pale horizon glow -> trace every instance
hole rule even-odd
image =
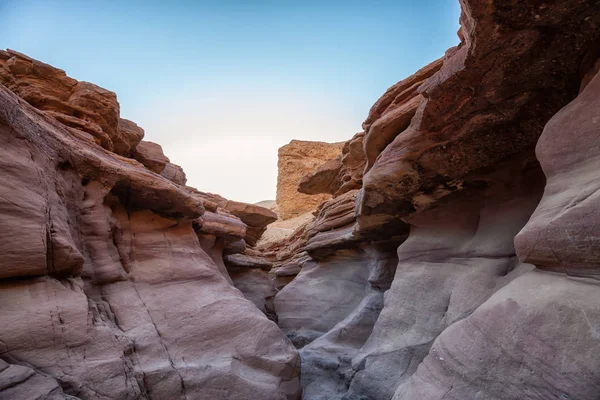
[[[246,1],[233,0],[218,2],[185,0],[168,4],[156,1],[100,1],[92,3],[71,0],[0,0],[0,48],[11,48],[64,70],[73,78],[91,82],[116,92],[121,106],[121,116],[132,120],[146,130],[145,139],[159,143],[172,162],[183,167],[188,177],[188,185],[235,200],[253,203],[275,198],[278,148],[294,139],[336,142],[347,140],[359,132],[371,106],[387,88],[442,55],[446,49],[458,43],[456,33],[460,8],[455,0],[389,1],[271,2],[266,0]]]

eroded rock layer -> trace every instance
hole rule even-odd
[[[304,400],[597,399],[600,392],[600,243],[597,169],[600,140],[600,0],[525,1],[462,0],[460,44],[429,65],[391,87],[371,109],[361,131],[343,145],[295,141],[281,150],[278,195],[280,233],[260,242],[263,232],[278,216],[267,208],[235,202],[185,186],[185,174],[164,155],[159,145],[142,140],[143,130],[120,116],[115,93],[67,77],[64,72],[12,51],[0,52],[0,236],[0,398],[97,399],[299,399],[302,383]]]
[[[597,305],[600,301],[597,184],[600,108],[600,1],[512,2],[462,0],[460,44],[434,62],[390,88],[372,108],[360,134],[346,143],[342,157],[326,162],[298,182],[301,193],[327,193],[334,196],[319,207],[315,220],[305,225],[285,246],[270,246],[277,258],[275,276],[288,277],[274,301],[280,327],[301,351],[302,379],[305,400],[360,399],[429,400],[454,399],[597,399],[600,392],[600,316]],[[349,158],[351,145],[361,140],[362,154]]]
[[[600,14],[597,1],[558,1],[550,3],[533,1],[519,1],[501,2],[492,0],[478,1],[462,0],[461,44],[447,52],[440,70],[418,88],[424,98],[407,129],[398,135],[383,151],[365,176],[361,198],[358,204],[360,229],[376,229],[384,223],[427,207],[437,199],[461,188],[462,179],[470,172],[496,163],[508,156],[533,148],[546,122],[563,106],[577,95],[581,83],[580,67],[582,59],[591,46],[597,46]]]
[[[311,172],[326,161],[336,159],[339,155],[344,143],[332,143],[292,140],[290,143],[280,148],[278,154],[278,174],[276,199],[280,217],[284,220],[300,216],[305,213],[314,211],[318,205],[330,197],[326,194],[311,195],[298,193],[297,187],[299,179]]]
[[[116,155],[119,129],[136,130],[134,126],[119,119],[117,98],[110,92],[72,80],[63,72],[12,52],[2,53],[1,77],[11,90],[0,84],[0,254],[0,398],[89,399],[296,399],[300,397],[298,353],[277,327],[233,286],[223,260],[224,250],[231,254],[246,251],[246,239],[251,242],[275,216],[270,210],[234,202],[181,185],[186,181],[179,168],[169,163],[158,145],[130,140],[126,153],[137,159]],[[91,137],[82,130],[85,123],[69,117],[96,124]]]

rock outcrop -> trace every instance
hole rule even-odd
[[[600,392],[600,217],[598,171],[600,140],[600,1],[594,0],[526,1],[462,0],[460,44],[413,75],[393,85],[371,108],[361,132],[345,143],[332,144],[294,141],[280,150],[277,204],[271,209],[232,201],[185,186],[185,174],[164,155],[160,146],[142,140],[143,130],[120,116],[115,94],[68,77],[64,72],[12,51],[0,53],[0,263],[0,398],[97,399],[227,399],[398,400],[486,399],[493,400],[597,399]]]
[[[0,397],[4,399],[24,400],[27,399],[36,399],[59,400],[67,398],[56,380],[43,374],[37,373],[31,368],[22,365],[14,364],[10,364],[0,360]]]
[[[361,139],[363,153],[350,161],[342,156],[325,163],[299,181],[299,190],[308,194],[327,193],[334,196],[319,207],[317,217],[295,237],[275,255],[284,261],[274,272],[296,277],[284,283],[274,302],[279,325],[301,351],[304,399],[534,399],[567,398],[587,400],[598,397],[600,330],[598,267],[595,166],[600,137],[598,133],[600,86],[599,68],[600,16],[598,2],[565,1],[549,3],[462,0],[460,45],[447,51],[445,56],[390,88],[372,108],[363,126],[366,134],[354,136],[345,149]],[[365,169],[346,172],[361,159]]]
[[[185,173],[183,169],[178,165],[167,162],[164,168],[160,174],[167,179],[179,185],[185,185],[187,182],[187,178]]]
[[[278,172],[276,200],[280,217],[285,220],[291,218],[297,217],[307,212],[312,212],[324,201],[332,196],[326,194],[310,195],[298,193],[298,181],[305,175],[313,171],[324,162],[337,158],[341,152],[344,143],[332,143],[292,140],[290,143],[280,148],[278,154]]]
[[[115,93],[87,82],[80,82],[67,76],[65,72],[12,50],[0,51],[0,83],[36,108],[41,110],[80,136],[96,143],[107,149],[121,155],[127,155],[134,149],[144,136],[144,131],[133,122],[119,118],[120,107]]]
[[[397,83],[388,89],[383,95],[372,107],[367,118],[362,125],[366,133],[364,140],[364,156],[366,160],[366,167],[367,171],[373,166],[378,156],[398,135],[408,128],[415,113],[425,98],[419,91],[419,87],[442,67],[442,59],[438,59],[420,70],[411,76]]]
[[[460,32],[461,44],[447,52],[440,70],[420,86],[419,91],[426,98],[419,106],[408,128],[397,136],[383,151],[365,176],[361,197],[357,205],[359,229],[374,229],[411,213],[428,207],[438,199],[461,188],[463,178],[470,172],[493,165],[507,157],[533,148],[546,122],[563,106],[577,94],[580,84],[580,63],[586,51],[596,43],[598,11],[596,2],[562,1],[548,4],[526,1],[505,6],[487,0],[482,2],[460,1],[463,7]]]
[[[363,150],[364,132],[356,134],[353,138],[344,144],[341,153],[337,158],[330,160],[318,167],[316,171],[302,177],[298,183],[298,192],[306,194],[332,194],[334,197],[355,189],[360,189],[362,186],[362,178],[364,170],[366,166],[366,158]]]
[[[0,178],[0,333],[0,398],[160,399],[296,399],[300,397],[298,353],[277,327],[233,286],[223,261],[223,252],[236,253],[246,251],[247,231],[253,229],[253,239],[274,217],[270,210],[234,202],[184,186],[181,174],[160,175],[170,164],[160,150],[147,152],[135,125],[119,118],[117,98],[112,92],[68,78],[63,72],[13,52],[1,52],[0,57],[0,164],[3,172]],[[119,155],[115,152],[121,137],[135,137]]]
[[[148,169],[158,174],[162,173],[166,166],[171,161],[164,154],[161,146],[156,143],[148,141],[141,141],[133,151],[132,156]]]

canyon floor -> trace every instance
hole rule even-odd
[[[600,0],[533,1],[461,0],[460,44],[435,61],[390,87],[369,110],[360,132],[349,132],[346,143],[293,141],[279,150],[277,200],[246,204],[187,186],[185,172],[165,155],[159,144],[143,140],[146,132],[135,123],[122,118],[116,94],[91,83],[75,80],[59,69],[10,49],[0,53],[0,399],[373,400],[502,400],[600,400]]]

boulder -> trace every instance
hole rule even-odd
[[[187,178],[185,173],[181,167],[173,163],[167,162],[164,168],[160,174],[167,179],[179,185],[185,185],[187,181]]]
[[[135,148],[133,151],[133,157],[147,168],[155,173],[160,174],[165,168],[169,160],[164,154],[161,146],[157,143],[146,141],[141,141]]]
[[[228,212],[239,218],[248,226],[245,238],[246,243],[251,246],[255,246],[269,224],[277,220],[277,214],[267,208],[252,204],[243,203],[234,201],[227,201],[222,205]]]
[[[144,137],[144,130],[132,121],[123,118],[119,118],[118,127],[119,140],[114,143],[114,151],[118,154],[129,156],[133,150],[134,150]]]

